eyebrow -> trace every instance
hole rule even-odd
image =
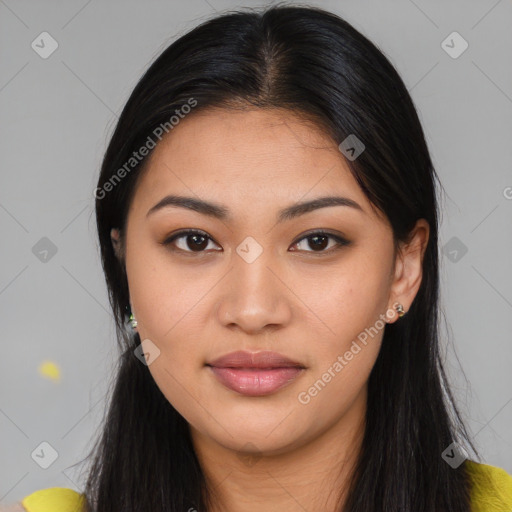
[[[146,217],[147,217],[159,210],[169,207],[176,207],[188,209],[210,217],[222,220],[229,220],[231,217],[229,209],[222,205],[191,197],[172,195],[167,195],[156,204],[147,212]],[[336,206],[343,206],[350,207],[365,213],[362,207],[355,201],[347,197],[333,196],[326,196],[307,201],[294,204],[283,209],[278,212],[277,222],[287,221],[321,208]]]

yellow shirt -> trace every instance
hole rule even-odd
[[[512,512],[512,476],[504,470],[500,468],[467,460],[465,463],[467,469],[473,480],[473,485],[471,497],[471,512]]]
[[[473,485],[471,498],[472,512],[512,512],[512,477],[504,469],[467,460],[465,464],[473,480]],[[85,503],[84,496],[73,490],[66,488],[54,487],[37,491],[25,497],[21,503],[28,512],[79,512]]]

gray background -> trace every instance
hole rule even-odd
[[[74,464],[86,455],[101,417],[117,351],[98,252],[93,212],[93,194],[101,159],[117,115],[149,62],[173,40],[213,14],[237,7],[258,7],[265,3],[218,0],[156,1],[26,1],[0,0],[0,230],[0,313],[3,356],[0,361],[0,502],[9,503],[43,487],[62,486],[81,490],[82,481]],[[420,114],[434,162],[445,189],[441,230],[442,258],[442,304],[446,315],[445,340],[449,373],[472,435],[486,462],[512,471],[512,171],[512,3],[506,0],[454,1],[324,1],[309,2],[339,14],[378,45],[402,74]],[[30,46],[43,30],[49,32],[60,46],[51,56],[44,60]],[[450,57],[440,44],[455,30],[470,44],[458,58]],[[31,455],[45,441],[59,454],[48,470],[40,467]],[[46,360],[56,363],[62,372],[60,381],[49,380],[39,370]],[[37,253],[47,242],[45,236],[56,246],[56,254]]]

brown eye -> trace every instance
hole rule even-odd
[[[304,237],[294,244],[295,247],[307,240],[306,245],[313,250],[308,250],[304,248],[297,250],[303,250],[307,252],[316,252],[320,253],[329,252],[336,249],[350,244],[349,241],[337,235],[328,232],[319,231],[310,234]],[[335,242],[329,247],[329,239]],[[325,250],[327,246],[329,249]]]
[[[169,245],[174,244],[178,250],[185,252],[203,252],[208,247],[208,243],[213,241],[206,233],[194,230],[190,230],[188,231],[183,231],[174,235],[163,242],[163,245]]]

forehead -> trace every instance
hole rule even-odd
[[[180,120],[155,148],[147,163],[147,167],[139,182],[136,197],[149,207],[167,193],[184,193],[233,205],[247,208],[253,203],[285,203],[336,193],[351,197],[369,212],[371,208],[367,199],[352,175],[336,142],[318,126],[284,109],[263,109],[241,110],[210,109],[193,113]]]
[[[235,168],[236,164],[235,158],[254,159],[256,164],[259,160],[267,160],[282,164],[288,161],[303,161],[315,153],[318,158],[318,152],[330,152],[339,157],[336,143],[323,132],[320,127],[286,110],[279,109],[226,110],[217,108],[191,114],[180,121],[167,135],[155,150],[152,159],[158,159],[169,151],[186,151],[194,159],[199,159],[206,154],[210,157],[226,158],[230,156]]]

